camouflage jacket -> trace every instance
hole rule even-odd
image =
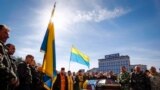
[[[122,85],[129,84],[130,78],[130,74],[127,72],[123,73],[121,72],[118,78],[119,83]]]
[[[150,77],[151,87],[152,90],[160,90],[160,74],[156,73],[157,74],[153,75]]]
[[[16,80],[17,78],[17,77],[13,70],[11,63],[11,61],[8,54],[7,53],[7,49],[5,45],[1,42],[0,43],[0,86],[3,84],[7,85],[10,84],[11,79],[15,78]]]

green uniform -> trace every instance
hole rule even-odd
[[[121,90],[129,90],[129,87],[130,75],[128,72],[124,72],[124,73],[121,72],[118,78],[118,80],[121,85]]]
[[[14,79],[17,79],[17,77],[13,70],[13,68],[11,64],[11,61],[8,54],[7,53],[7,48],[0,40],[0,86],[1,90],[10,90],[10,87],[8,87],[12,85],[12,83],[10,81]]]
[[[160,74],[156,73],[157,74],[153,75],[150,77],[151,87],[152,90],[160,90]]]

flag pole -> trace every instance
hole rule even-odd
[[[56,2],[55,1],[54,5],[51,15],[50,22],[54,14],[56,6]]]
[[[70,69],[70,65],[71,59],[69,62],[69,71]]]
[[[55,10],[56,6],[56,1],[55,1],[53,9],[51,15],[49,23],[51,22],[54,15]],[[55,55],[55,59],[54,64],[55,62],[55,68],[54,66],[55,69],[53,71],[53,75],[56,75],[57,74],[56,69],[56,53]],[[56,77],[51,77],[52,82],[51,85],[51,90],[53,89],[53,85],[56,79]],[[54,52],[56,52],[55,48],[55,44],[54,47]],[[54,36],[54,38],[55,38],[55,37]]]
[[[56,2],[55,2],[52,10],[50,19],[48,25],[49,27],[49,23],[51,22],[52,17],[53,17],[56,6]],[[44,65],[43,64],[46,62],[44,60],[46,56],[46,53],[45,53],[43,58],[42,70]],[[40,51],[41,51],[41,50],[40,49]],[[43,71],[44,73],[44,70]]]
[[[71,55],[73,46],[72,44],[71,50],[69,63],[69,71],[70,69],[71,57],[72,53]]]

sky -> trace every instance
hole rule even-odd
[[[145,64],[149,68],[154,65],[156,68],[160,68],[160,0],[56,0],[56,6],[55,13],[53,18],[55,26],[56,60],[57,70],[60,70],[61,67],[65,67],[67,71],[69,68],[69,61],[70,63],[70,69],[73,71],[78,71],[79,69],[83,69],[88,70],[94,67],[98,67],[98,59],[102,59],[106,55],[116,53],[120,53],[120,55],[129,55],[131,64]],[[10,37],[6,43],[13,43],[16,47],[16,51],[15,56],[24,57],[28,54],[33,54],[37,63],[43,63],[43,53],[39,51],[45,33],[47,29],[47,27],[55,1],[53,0],[0,0],[0,24],[6,24],[10,29]],[[90,57],[90,68],[86,66],[73,62],[70,62],[70,55],[72,44],[81,51]]]

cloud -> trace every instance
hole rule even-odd
[[[75,28],[75,25],[81,23],[93,22],[97,23],[102,21],[114,19],[128,13],[131,10],[126,9],[122,7],[116,7],[112,9],[104,8],[98,3],[97,2],[99,1],[93,0],[92,3],[93,4],[88,4],[92,2],[84,0],[84,3],[81,2],[81,0],[77,1],[72,0],[68,1],[60,0],[57,4],[54,17],[54,21],[56,34],[56,37],[60,38],[64,38],[65,36],[69,36],[75,33],[74,31],[73,33],[73,28]],[[32,30],[32,34],[29,36],[24,37],[29,39],[27,40],[37,41],[41,42],[42,40],[39,39],[39,37],[43,37],[45,32],[47,28],[48,23],[53,6],[50,1],[46,2],[43,0],[41,1],[42,7],[36,8],[30,8],[31,12],[34,14],[32,18],[32,23],[30,22],[25,24],[30,25],[30,27],[34,28],[34,30]],[[88,6],[90,9],[85,8],[87,9],[86,10],[79,8],[78,6],[82,5],[82,4],[87,3]],[[70,5],[65,5],[68,3]],[[79,5],[76,4],[80,4],[81,5]],[[79,33],[78,30],[77,32]],[[75,5],[77,5],[76,7]],[[86,7],[85,5],[84,7]],[[93,32],[92,33],[93,35]]]
[[[126,10],[122,8],[114,8],[114,10],[111,10],[103,8],[101,9],[97,9],[90,11],[77,11],[76,14],[75,18],[75,22],[84,22],[88,21],[99,22],[106,20],[108,20],[116,18],[121,16],[129,12],[129,10]]]
[[[112,9],[105,7],[101,6],[101,4],[97,2],[99,1],[93,0],[91,5],[91,1],[88,1],[84,0],[83,4],[81,0],[76,1],[72,0],[66,2],[62,0],[58,2],[55,11],[54,19],[55,23],[55,28],[58,29],[62,29],[64,30],[69,28],[77,23],[93,22],[97,23],[103,21],[114,19],[126,14],[130,12],[132,10],[127,8],[116,6],[118,7],[113,7],[113,9]],[[43,9],[38,13],[41,13],[46,12],[52,11],[48,9],[50,8],[45,8],[47,9]],[[43,17],[40,17],[40,19],[43,19]],[[43,15],[38,15],[41,16],[45,16]],[[83,10],[82,8],[83,5]],[[49,13],[45,13],[47,14]],[[88,6],[85,6],[86,5]]]
[[[97,23],[103,21],[114,19],[126,14],[131,10],[126,10],[123,8],[116,8],[118,7],[114,8],[113,10],[110,10],[106,8],[101,8],[90,10],[73,10],[73,8],[71,9],[69,8],[64,10],[66,11],[63,11],[64,9],[57,10],[55,14],[55,24],[59,29],[59,25],[61,27],[65,27],[61,29],[65,29],[68,28],[68,27],[73,25],[77,23],[93,22]],[[62,11],[64,12],[61,12]]]

